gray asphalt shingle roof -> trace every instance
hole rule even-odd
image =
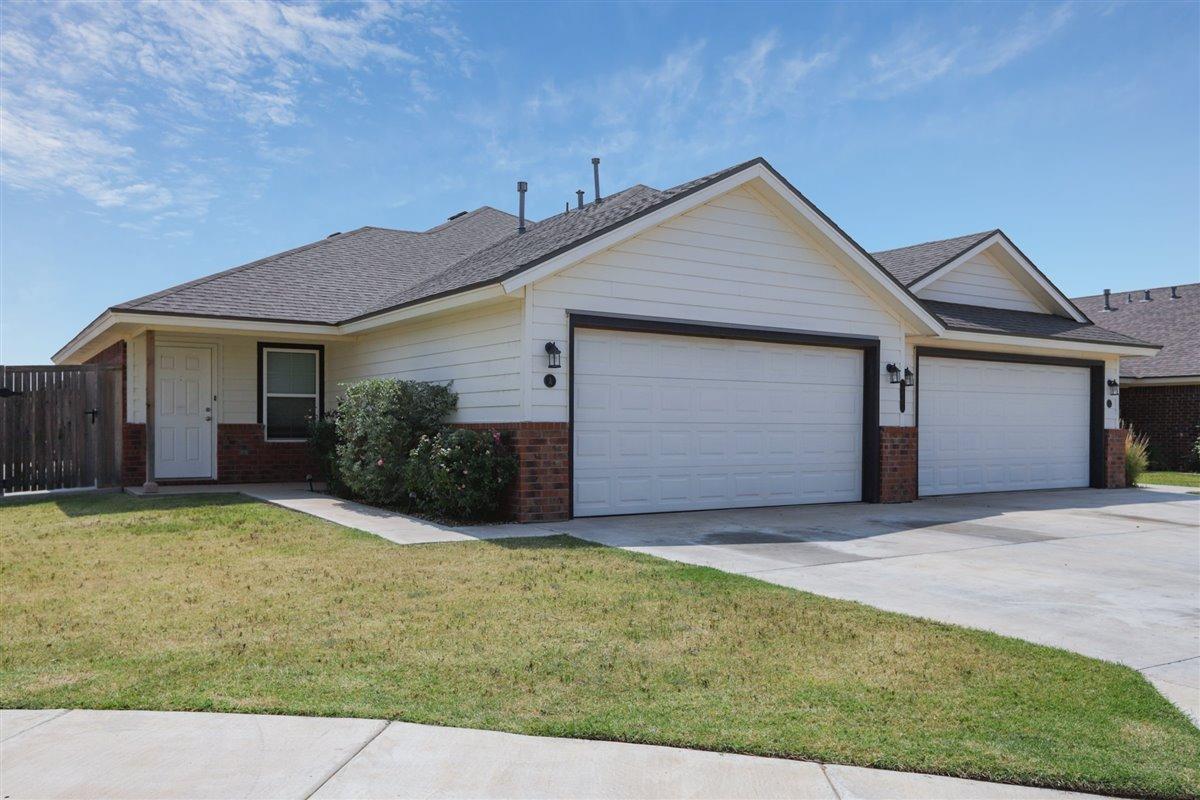
[[[1072,299],[1099,327],[1162,345],[1162,350],[1154,356],[1123,358],[1121,362],[1121,376],[1131,378],[1152,378],[1200,376],[1200,282],[1176,287],[1180,299],[1170,300],[1170,286],[1150,289],[1151,301],[1143,302],[1144,290],[1112,293],[1113,311],[1105,312],[1103,294]]]
[[[486,206],[422,232],[363,227],[114,306],[115,311],[333,324],[360,319],[414,303],[501,281],[755,164],[769,166],[763,159],[754,159],[664,190],[638,184],[594,203],[528,224],[526,232],[518,235],[516,216]],[[1117,343],[1137,343],[1132,339],[1050,315],[921,301],[925,307],[959,329]],[[958,256],[997,230],[870,254],[883,271],[905,287]]]
[[[906,286],[910,286],[926,275],[953,260],[986,238],[998,232],[996,229],[987,231],[872,253],[876,261]]]
[[[1134,338],[1087,323],[1080,323],[1068,318],[1047,314],[926,300],[922,300],[923,304],[953,330],[969,331],[1120,345],[1140,345],[1145,343]]]

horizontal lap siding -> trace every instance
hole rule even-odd
[[[330,399],[344,391],[342,385],[376,377],[443,383],[450,382],[458,395],[458,411],[452,421],[461,423],[516,421],[520,419],[521,403],[520,393],[521,305],[518,299],[465,312],[451,313],[361,336],[354,341],[329,345],[327,352],[328,388]]]
[[[1030,294],[1018,284],[986,253],[980,253],[960,266],[928,285],[917,293],[921,299],[1045,313],[1046,309],[1036,302]]]
[[[800,233],[748,190],[740,188],[533,285],[531,326],[531,419],[564,422],[568,414],[566,380],[549,390],[541,384],[547,364],[542,346],[552,339],[564,347],[568,338],[566,310],[645,316],[878,337],[881,342],[881,362],[903,361],[903,333],[900,323],[857,286],[815,242]],[[895,391],[881,377],[881,425],[912,424],[911,405],[902,422]]]

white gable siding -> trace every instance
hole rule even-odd
[[[1051,311],[1037,302],[1031,294],[1021,286],[985,251],[971,258],[917,292],[917,296],[922,299],[1007,309],[1046,313]]]
[[[339,385],[374,377],[383,377],[434,382],[451,382],[458,395],[458,411],[453,419],[457,422],[499,422],[518,421],[521,417],[520,377],[521,321],[521,301],[515,300],[479,307],[469,311],[444,314],[360,336],[352,342],[327,345],[328,395],[327,406],[332,408],[342,390]]]
[[[567,310],[657,317],[791,329],[825,333],[877,336],[881,341],[881,362],[901,361],[904,332],[898,319],[885,311],[843,272],[815,241],[805,236],[747,189],[740,188],[532,285],[529,363],[530,420],[566,422],[568,413],[565,374],[554,389],[545,389],[541,379],[547,371],[543,344],[553,339],[565,350],[568,337]],[[881,377],[881,425],[901,425],[896,388]],[[903,422],[912,425],[911,403]]]

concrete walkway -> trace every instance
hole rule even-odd
[[[126,487],[124,491],[132,495],[148,497],[237,493],[362,531],[374,534],[398,544],[417,544],[550,535],[544,530],[516,524],[458,528],[445,526],[403,514],[335,497],[320,491],[310,491],[305,483],[269,483],[265,484],[218,484],[162,486],[153,494],[146,493],[141,487]]]
[[[130,711],[0,710],[0,796],[7,798],[407,798],[760,798],[974,800],[1082,798],[1087,795],[933,776],[643,745],[530,736],[372,720],[202,713]]]

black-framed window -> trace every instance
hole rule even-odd
[[[320,416],[323,411],[322,391],[324,348],[320,345],[285,344],[260,342],[258,349],[259,420],[264,426],[266,439],[276,441],[299,440],[307,438],[309,421]]]

